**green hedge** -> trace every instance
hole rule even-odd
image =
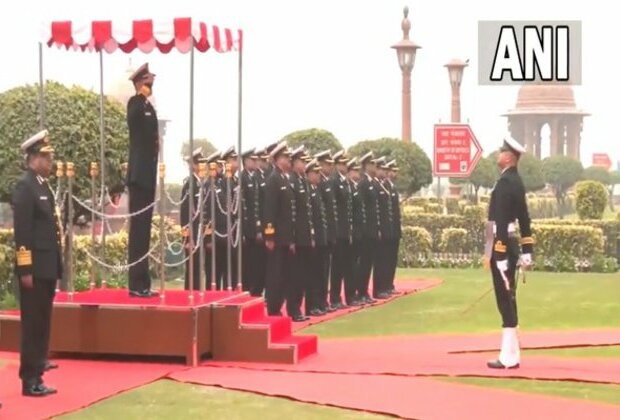
[[[419,227],[405,226],[402,230],[402,236],[399,251],[399,266],[404,267],[409,267],[413,266],[414,262],[418,255],[428,255],[432,250],[432,239],[430,234],[425,228]]]
[[[442,253],[454,253],[458,254],[469,253],[471,252],[471,239],[467,230],[463,228],[447,228],[442,231],[439,247]]]
[[[566,220],[554,219],[536,220],[534,224],[565,226],[587,226],[600,229],[602,232],[604,240],[604,250],[603,252],[606,257],[617,257],[617,242],[620,237],[620,215],[617,220]]]
[[[589,181],[580,181],[575,185],[576,197],[576,210],[579,218],[583,220],[588,219],[594,219],[601,220],[608,202],[608,192],[604,185],[600,182],[587,180]]]

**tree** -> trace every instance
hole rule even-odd
[[[494,185],[498,177],[497,167],[491,159],[482,157],[470,175],[469,180],[474,189],[474,201],[478,203],[478,192],[480,188],[492,188]]]
[[[75,173],[74,193],[83,197],[90,196],[90,186],[89,167],[91,161],[100,162],[99,95],[77,86],[67,87],[57,82],[47,81],[44,91],[46,111],[46,121],[45,128],[49,130],[51,142],[55,150],[55,160],[75,163]],[[0,202],[9,202],[13,187],[23,168],[23,158],[19,145],[27,138],[39,131],[39,94],[37,85],[26,85],[0,93],[0,165],[2,172],[0,179]],[[128,132],[126,120],[126,110],[119,102],[105,98],[104,103],[105,133],[105,177],[108,188],[112,188],[122,183],[121,163],[126,162],[128,154]]]
[[[200,138],[202,139],[194,139],[193,144],[194,149],[200,147],[202,148],[202,152],[205,157],[208,156],[216,151],[215,147],[209,140]],[[182,144],[181,151],[181,156],[184,160],[190,154],[189,147],[189,141],[187,141]]]
[[[531,153],[524,153],[519,160],[518,170],[527,192],[532,192],[545,188],[545,180],[543,174],[543,165],[542,161]]]
[[[614,208],[613,199],[615,187],[615,185],[620,184],[620,171],[615,170],[617,171],[613,171],[609,172],[609,183],[608,187],[609,191],[609,204],[611,211],[615,211]]]
[[[282,141],[287,141],[290,148],[295,148],[304,145],[306,150],[313,155],[321,151],[329,149],[333,153],[343,148],[343,147],[339,140],[330,132],[324,129],[312,128],[293,132],[292,132],[283,137]]]
[[[432,176],[431,161],[422,149],[416,143],[405,143],[399,139],[391,138],[379,138],[381,139],[363,141],[356,144],[348,149],[349,156],[361,156],[370,151],[374,153],[375,157],[386,156],[388,160],[396,159],[397,163],[400,168],[400,172],[396,179],[396,186],[399,191],[406,194],[412,194],[431,184],[432,180]]]
[[[599,181],[586,180],[578,182],[575,187],[576,193],[576,208],[578,215],[581,220],[594,219],[601,220],[607,203],[608,196],[608,192],[605,186]]]
[[[558,203],[559,218],[563,218],[563,208],[567,191],[582,177],[583,169],[581,162],[570,157],[559,155],[543,159],[543,174],[545,181],[553,187],[555,196]]]

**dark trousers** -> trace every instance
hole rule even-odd
[[[253,238],[246,238],[243,245],[242,278],[242,285],[243,291],[249,291],[252,296],[261,296],[264,286],[265,252],[264,243]]]
[[[321,309],[325,309],[328,305],[329,280],[330,276],[330,268],[332,263],[332,259],[334,244],[328,244],[324,249],[324,254],[322,259],[321,276],[319,287],[319,304]]]
[[[267,305],[268,314],[274,316],[280,315],[287,290],[287,285],[291,278],[294,258],[294,254],[291,254],[288,246],[276,246],[272,251],[267,251],[266,293],[265,294]]]
[[[308,291],[311,287],[311,269],[313,262],[313,248],[309,246],[297,246],[295,253],[293,275],[290,279],[287,286],[287,312],[289,316],[302,315],[301,306],[305,296],[305,312],[308,313],[312,308],[308,300]]]
[[[55,294],[56,280],[34,278],[33,283],[33,288],[28,289],[21,286],[21,281],[19,282],[21,319],[21,336],[19,377],[26,383],[30,385],[39,381],[44,372],[44,367],[47,360],[51,327],[52,305]]]
[[[153,212],[153,207],[142,213],[131,218],[130,222],[128,244],[128,261],[130,264],[140,259],[150,251],[150,243],[151,227]],[[137,264],[132,266],[129,270],[129,289],[133,291],[142,291],[151,289],[151,281],[149,271],[149,260],[148,257]],[[155,195],[155,190],[146,189],[133,185],[129,185],[129,209],[130,213],[136,212],[148,206],[154,201]]]
[[[348,272],[348,277],[345,276],[345,294],[346,302],[350,303],[355,299],[359,298],[358,294],[361,290],[360,279],[361,278],[360,271],[362,240],[360,239],[354,239],[350,249],[351,251],[351,268]]]
[[[491,259],[491,269],[495,294],[496,298],[497,306],[502,318],[502,328],[515,328],[518,324],[518,317],[516,297],[516,290],[517,284],[515,280],[516,269],[519,253],[519,246],[515,238],[510,238],[507,245],[508,259],[508,270],[505,274],[509,282],[510,290],[507,290],[502,276],[496,265],[496,262],[494,258]]]
[[[378,240],[365,237],[361,243],[360,256],[360,264],[358,285],[359,285],[358,293],[360,297],[369,297],[369,286],[371,273],[373,270],[373,265],[375,261],[375,255],[378,244]],[[372,288],[376,288],[376,284],[374,284]]]
[[[350,279],[350,272],[352,268],[351,248],[351,244],[348,239],[338,239],[334,248],[331,267],[330,290],[330,303],[332,304],[342,303],[342,287],[345,282],[346,284],[346,279]],[[351,296],[350,284],[348,292],[344,294],[348,297]],[[345,284],[345,291],[347,289]]]
[[[196,250],[192,257],[193,273],[193,290],[200,290],[200,277],[201,273],[200,260],[200,253],[204,251],[204,260],[205,286],[208,291],[210,289],[211,273],[210,269],[211,263],[211,258],[210,249],[206,248],[208,243],[205,240],[204,245],[204,250]],[[190,268],[190,259],[185,264],[185,284],[184,286],[185,290],[190,290],[189,272]],[[190,250],[185,249],[185,257],[188,257]]]
[[[327,246],[316,246],[312,248],[310,254],[310,263],[308,281],[308,287],[306,293],[306,302],[305,300],[306,313],[313,309],[320,309],[326,307],[327,287],[324,270],[327,253]]]
[[[391,256],[390,264],[390,268],[388,276],[389,280],[389,285],[388,290],[394,290],[394,283],[398,262],[399,247],[400,243],[400,238],[395,238],[390,240],[390,258]]]
[[[392,248],[390,239],[381,239],[376,242],[376,246],[373,255],[373,295],[376,296],[380,293],[386,292],[390,286],[390,279],[392,256]]]
[[[231,268],[230,272],[231,276],[230,285],[228,279],[228,247],[226,238],[216,238],[216,290],[226,290],[229,288],[235,289],[237,285],[237,279],[238,263],[237,248],[231,246],[230,250],[231,254]]]

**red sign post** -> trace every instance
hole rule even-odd
[[[439,177],[468,177],[471,173],[482,156],[482,148],[468,124],[439,124],[434,126],[434,151],[433,174]]]
[[[594,153],[592,157],[592,165],[595,166],[599,166],[604,168],[607,170],[611,169],[612,164],[611,160],[608,154],[604,153]]]

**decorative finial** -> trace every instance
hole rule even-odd
[[[402,21],[401,26],[403,33],[403,39],[408,40],[409,38],[409,33],[411,26],[411,24],[408,18],[409,10],[408,6],[405,6],[403,10],[404,17]]]

